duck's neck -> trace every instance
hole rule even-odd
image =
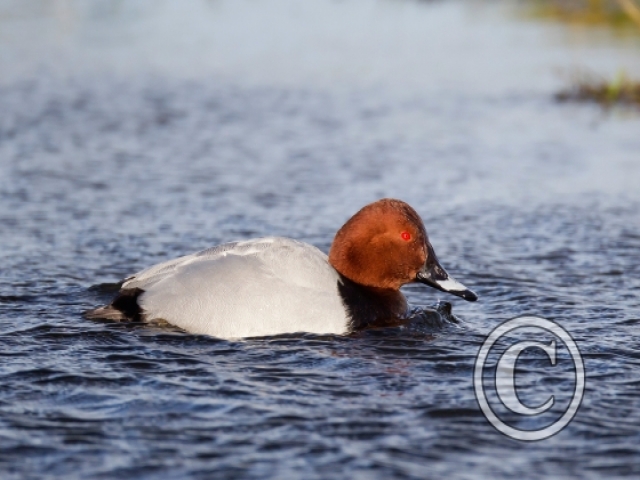
[[[405,297],[398,289],[381,289],[364,286],[350,280],[341,274],[338,286],[339,292],[350,317],[349,330],[356,331],[371,328],[391,327],[401,325],[405,322],[407,310],[407,303]]]

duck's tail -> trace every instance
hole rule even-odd
[[[124,321],[143,321],[144,317],[143,312],[137,301],[138,297],[145,291],[139,288],[121,290],[111,304],[84,312],[84,317],[88,319],[97,320]]]

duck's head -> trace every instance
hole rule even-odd
[[[477,300],[476,294],[452,278],[439,263],[420,216],[407,203],[393,199],[382,199],[366,206],[349,219],[336,234],[329,253],[329,262],[340,274],[356,283],[373,288],[398,290],[402,285],[413,282],[419,282],[463,298],[469,301]]]

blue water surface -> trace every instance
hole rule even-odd
[[[566,71],[583,67],[611,77],[621,68],[640,75],[640,37],[533,22],[512,4],[498,2],[332,1],[20,1],[0,0],[0,475],[3,479],[170,478],[381,478],[638,478],[640,471],[640,117],[636,111],[556,102],[553,95],[569,82]],[[428,306],[447,299],[462,322],[425,333],[408,329],[369,332],[349,337],[300,334],[235,342],[193,335],[168,327],[88,321],[81,313],[112,298],[99,284],[116,282],[146,266],[223,242],[278,234],[309,242],[327,252],[337,228],[363,205],[382,197],[402,198],[419,210],[443,266],[481,296],[472,304],[421,285],[405,288],[412,305]],[[501,322],[525,313],[552,319],[572,334],[583,355],[587,376],[585,398],[574,420],[558,435],[536,443],[517,442],[497,432],[482,415],[473,390],[474,360],[487,334]],[[576,383],[566,376],[555,380],[547,360],[524,357],[521,392],[527,399],[567,398]]]

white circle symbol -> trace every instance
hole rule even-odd
[[[500,432],[514,439],[526,441],[534,441],[546,439],[561,431],[574,417],[584,396],[585,382],[584,364],[577,345],[566,330],[552,321],[537,316],[523,316],[504,322],[492,331],[484,342],[476,359],[474,371],[474,388],[479,405],[487,420]],[[548,331],[561,340],[565,345],[570,353],[575,369],[576,376],[574,394],[568,407],[562,416],[550,425],[538,430],[521,430],[508,425],[497,416],[488,403],[484,389],[483,376],[484,367],[490,350],[501,337],[517,329],[533,327]],[[555,399],[552,395],[544,405],[535,408],[529,408],[519,402],[515,394],[513,375],[518,355],[526,348],[539,348],[545,351],[551,361],[552,365],[556,365],[556,342],[552,341],[549,345],[537,342],[524,341],[512,346],[503,353],[498,364],[498,370],[502,366],[504,374],[511,375],[510,380],[497,387],[498,396],[504,405],[510,410],[523,415],[534,415],[543,413],[553,405]],[[508,354],[510,358],[505,359]]]

